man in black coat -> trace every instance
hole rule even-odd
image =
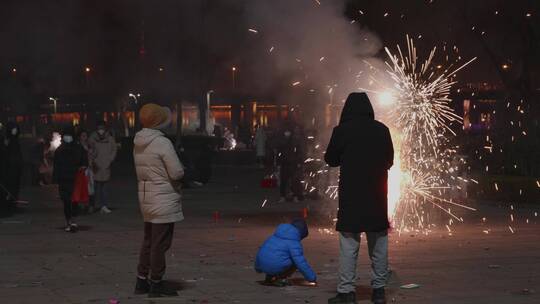
[[[332,167],[340,167],[338,220],[336,229],[340,232],[340,261],[338,295],[327,303],[356,303],[355,287],[356,275],[356,266],[361,232],[365,232],[367,236],[369,252],[372,263],[373,275],[372,286],[373,290],[372,301],[376,303],[386,303],[384,289],[388,273],[388,264],[387,259],[388,245],[387,230],[389,226],[387,211],[387,188],[388,170],[393,164],[393,147],[389,129],[382,123],[374,119],[374,112],[368,96],[364,93],[351,93],[347,99],[343,109],[339,125],[334,128],[325,156],[325,161]]]

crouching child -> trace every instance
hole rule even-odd
[[[305,258],[301,241],[309,235],[307,223],[303,219],[298,219],[289,224],[280,224],[272,236],[265,241],[259,250],[256,259],[255,270],[259,273],[263,273],[267,275],[264,283],[282,287],[290,285],[288,279],[297,269],[301,272],[306,280],[311,283],[316,283],[317,278],[315,273]]]

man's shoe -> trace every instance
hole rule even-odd
[[[150,289],[150,285],[147,279],[144,279],[137,277],[136,285],[134,293],[138,295],[145,294],[147,294],[148,293]]]
[[[372,302],[375,304],[386,304],[385,290],[384,287],[379,288],[373,289],[372,298]]]
[[[356,296],[355,292],[352,292],[348,293],[338,293],[335,297],[328,300],[328,304],[356,304]]]
[[[156,282],[152,281],[150,281],[150,287],[148,295],[149,298],[164,297],[171,297],[178,296],[178,294],[176,290],[172,288],[165,286],[163,281]]]
[[[108,207],[104,206],[100,209],[100,212],[103,214],[108,214],[112,212]]]

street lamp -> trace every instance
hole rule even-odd
[[[236,72],[236,70],[237,70],[235,66],[233,66],[232,69],[232,86],[234,90],[236,86],[235,76]]]
[[[200,122],[200,127],[201,131],[205,134],[209,134],[208,129],[208,122],[210,118],[210,108],[211,94],[215,92],[213,90],[209,90],[206,94],[206,105],[204,109],[204,111],[201,111]]]
[[[139,109],[138,98],[142,95],[139,93],[136,94],[130,93],[127,95],[131,98],[133,98],[135,102],[134,117],[135,130],[138,130],[140,126],[140,122],[138,118],[138,113]]]
[[[49,96],[49,100],[53,102],[54,113],[56,114],[57,112],[57,104],[58,98],[50,97]]]
[[[90,72],[92,71],[91,67],[87,66],[84,69],[86,81],[86,86],[89,87],[90,85],[90,81],[89,76],[90,78]]]
[[[132,93],[129,93],[129,95],[127,95],[135,100],[135,104],[138,104],[138,97],[140,97],[140,94],[136,94],[136,95]]]

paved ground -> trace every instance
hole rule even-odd
[[[319,274],[320,285],[316,287],[291,286],[283,289],[260,286],[257,282],[263,278],[254,272],[252,265],[257,248],[280,221],[299,215],[304,203],[276,204],[276,194],[259,188],[260,173],[251,168],[219,168],[213,182],[205,188],[185,192],[185,221],[177,225],[173,246],[169,253],[167,276],[182,289],[178,298],[152,301],[132,293],[142,225],[135,194],[135,183],[130,174],[124,173],[122,178],[117,177],[111,188],[114,213],[109,215],[95,214],[78,218],[82,231],[76,234],[68,234],[62,231],[63,220],[61,205],[53,188],[27,188],[22,197],[30,201],[23,212],[9,218],[0,218],[0,303],[107,303],[113,298],[125,303],[325,303],[326,299],[334,294],[337,264],[337,237],[322,230],[325,226],[311,227],[311,235],[304,243],[309,260]],[[479,212],[466,218],[466,224],[453,227],[453,235],[449,237],[447,229],[437,230],[427,236],[391,233],[390,259],[394,273],[388,291],[390,303],[540,303],[540,221],[534,215],[535,207],[521,207],[514,211],[514,222],[510,222],[508,207],[481,205]],[[359,270],[360,280],[358,290],[360,303],[369,303],[369,272],[366,249],[363,245]],[[405,290],[398,286],[409,283],[421,284],[419,289]],[[218,209],[222,218],[217,224],[212,221],[212,213]],[[265,207],[260,207],[265,198],[270,200]],[[513,234],[508,227],[509,222],[515,230]],[[481,220],[486,215],[487,223]]]

